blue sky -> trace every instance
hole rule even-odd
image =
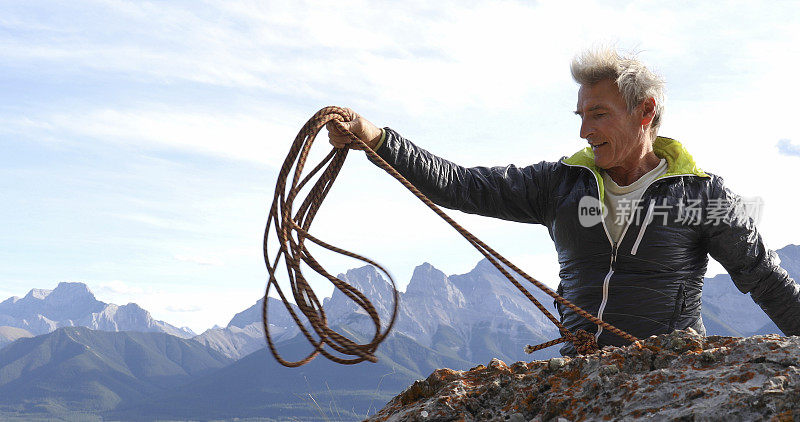
[[[763,198],[765,205],[761,230],[772,248],[800,242],[795,210],[800,201],[787,187],[794,186],[798,163],[796,66],[800,59],[799,2],[734,2],[653,4],[649,2],[410,2],[78,1],[65,2],[0,2],[0,196],[5,206],[0,209],[0,299],[66,281],[85,281],[101,300],[117,303],[137,302],[161,319],[199,331],[228,321],[233,314],[254,303],[264,288],[265,273],[259,245],[278,167],[298,129],[319,107],[334,104],[351,107],[380,126],[389,126],[432,151],[464,165],[522,165],[559,158],[583,147],[574,111],[577,88],[567,72],[572,55],[599,43],[613,43],[635,51],[667,80],[667,107],[661,134],[682,140],[704,169],[722,175],[736,193]],[[356,153],[352,155],[314,225],[317,236],[381,261],[404,287],[416,265],[427,261],[449,274],[469,271],[479,259],[478,254],[407,192]],[[543,227],[524,226],[452,212],[456,219],[532,274],[553,284],[557,269],[552,245]],[[333,273],[360,264],[323,255]],[[330,294],[330,287],[319,284],[320,293]]]

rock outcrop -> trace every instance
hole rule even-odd
[[[642,418],[685,421],[704,420],[759,420],[800,421],[800,337],[782,337],[775,335],[747,337],[700,336],[691,329],[648,338],[624,347],[607,347],[596,354],[569,358],[555,358],[545,361],[517,362],[509,366],[497,359],[468,371],[436,370],[427,379],[418,381],[397,396],[369,421],[560,421],[627,420]]]

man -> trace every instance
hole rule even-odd
[[[721,177],[702,171],[678,140],[656,136],[663,111],[663,81],[635,58],[622,57],[614,50],[590,51],[574,59],[570,71],[580,86],[576,113],[581,119],[580,135],[590,146],[557,162],[542,162],[526,167],[464,168],[421,149],[388,128],[380,129],[359,115],[346,126],[434,202],[445,207],[481,215],[546,226],[558,252],[561,280],[557,291],[568,300],[601,319],[640,338],[691,327],[703,335],[705,331],[701,316],[701,291],[709,254],[726,268],[740,292],[748,293],[786,335],[800,335],[800,288],[778,264],[776,254],[766,248],[741,199],[726,188]],[[568,309],[559,307],[563,324],[573,332],[581,328],[594,334],[599,345],[624,345],[627,341],[593,324]],[[332,145],[344,148],[350,141],[330,127],[329,135]],[[561,348],[562,354],[575,354],[572,344]]]

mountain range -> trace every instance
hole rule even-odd
[[[233,359],[239,359],[266,346],[262,317],[263,297],[249,308],[236,314],[231,320],[226,327],[215,327],[207,330],[193,339]],[[270,326],[270,332],[274,341],[278,342],[289,339],[297,335],[300,331],[285,308],[282,301],[269,297],[268,302],[268,319]],[[289,304],[299,316],[300,312],[296,305]]]
[[[33,289],[23,298],[11,297],[0,303],[0,326],[13,327],[24,330],[33,335],[39,335],[49,333],[60,327],[80,326],[103,331],[126,331],[161,332],[184,338],[193,337],[197,335],[188,328],[178,328],[162,321],[154,320],[148,311],[133,303],[121,306],[110,304],[97,300],[93,294],[84,283],[72,282],[61,282],[54,290]]]
[[[163,419],[198,420],[237,418],[315,420],[356,420],[374,412],[405,387],[442,366],[462,371],[497,358],[509,362],[556,357],[557,346],[528,355],[523,352],[523,346],[557,338],[555,327],[485,259],[468,273],[448,276],[426,262],[416,268],[405,292],[401,293],[396,327],[377,351],[378,362],[344,366],[319,358],[300,368],[280,367],[265,347],[260,301],[233,317],[226,327],[216,327],[196,336],[161,321],[154,321],[147,312],[134,304],[119,306],[98,302],[83,283],[63,283],[51,291],[34,289],[23,298],[10,298],[0,304],[0,336],[11,343],[0,349],[0,419],[48,418],[147,420]],[[770,332],[781,333],[751,299],[737,290],[726,274],[706,279],[703,300],[703,317],[710,335],[748,335]],[[371,319],[340,291],[323,301],[329,324],[352,339],[364,341],[374,333]],[[302,336],[280,301],[268,298],[270,330],[281,354],[288,360],[303,358],[312,348]],[[391,311],[392,288],[374,268],[370,266],[350,270],[338,276],[368,295],[385,325]],[[795,279],[800,275],[800,246],[790,245],[778,251],[782,264]],[[531,293],[553,312],[552,298],[532,287]]]
[[[85,327],[65,327],[41,336],[17,340],[0,351],[0,415],[52,416],[67,413],[99,412],[130,402],[160,395],[212,370],[230,364],[230,359],[196,342],[163,333],[93,331]]]

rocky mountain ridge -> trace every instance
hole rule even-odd
[[[256,303],[247,309],[236,314],[225,327],[216,327],[207,330],[193,339],[233,359],[239,359],[265,347],[266,343],[263,327],[262,314],[263,299],[259,299]],[[273,341],[278,342],[290,339],[300,333],[296,325],[280,300],[273,298],[268,298],[269,324]],[[299,314],[299,309],[292,304],[292,308]]]
[[[428,263],[424,263],[415,269],[405,292],[400,293],[398,316],[393,331],[408,337],[427,347],[452,354],[468,361],[481,361],[498,355],[506,359],[521,359],[525,357],[523,349],[526,344],[546,341],[558,336],[556,329],[537,309],[486,260],[482,260],[467,274],[448,276]],[[374,267],[367,266],[350,270],[339,277],[367,294],[384,322],[390,318],[392,298],[391,286]],[[323,303],[331,324],[347,325],[350,329],[371,335],[374,329],[371,321],[362,310],[338,290]],[[532,286],[528,290],[552,312],[556,313],[550,297]],[[557,349],[542,351],[542,358],[557,355]]]
[[[14,296],[0,302],[0,326],[14,327],[25,330],[34,335],[47,334],[61,327],[83,326],[94,330],[111,331],[162,332],[184,338],[188,338],[196,335],[189,329],[175,327],[163,321],[153,319],[149,312],[132,302],[121,306],[99,301],[84,283],[72,282],[62,282],[53,290],[33,289],[25,296],[21,298]]]
[[[557,332],[549,321],[487,261],[482,260],[467,274],[448,276],[428,263],[424,263],[416,268],[405,292],[400,292],[398,316],[392,333],[405,336],[421,344],[462,359],[480,361],[496,356],[520,359],[524,357],[523,349],[526,344],[555,338]],[[225,328],[212,328],[194,339],[232,358],[238,359],[265,346],[261,317],[261,299],[252,306],[234,316]],[[392,287],[374,266],[363,266],[338,275],[340,279],[356,287],[367,296],[376,308],[384,325],[389,322],[393,298]],[[324,299],[323,304],[330,326],[346,326],[349,330],[364,335],[372,335],[375,326],[364,311],[342,293],[336,289],[332,296]],[[269,298],[270,328],[276,342],[286,340],[300,333],[280,300]],[[556,313],[550,297],[532,287],[529,291],[552,312]],[[557,349],[540,352],[542,358],[557,355]]]

